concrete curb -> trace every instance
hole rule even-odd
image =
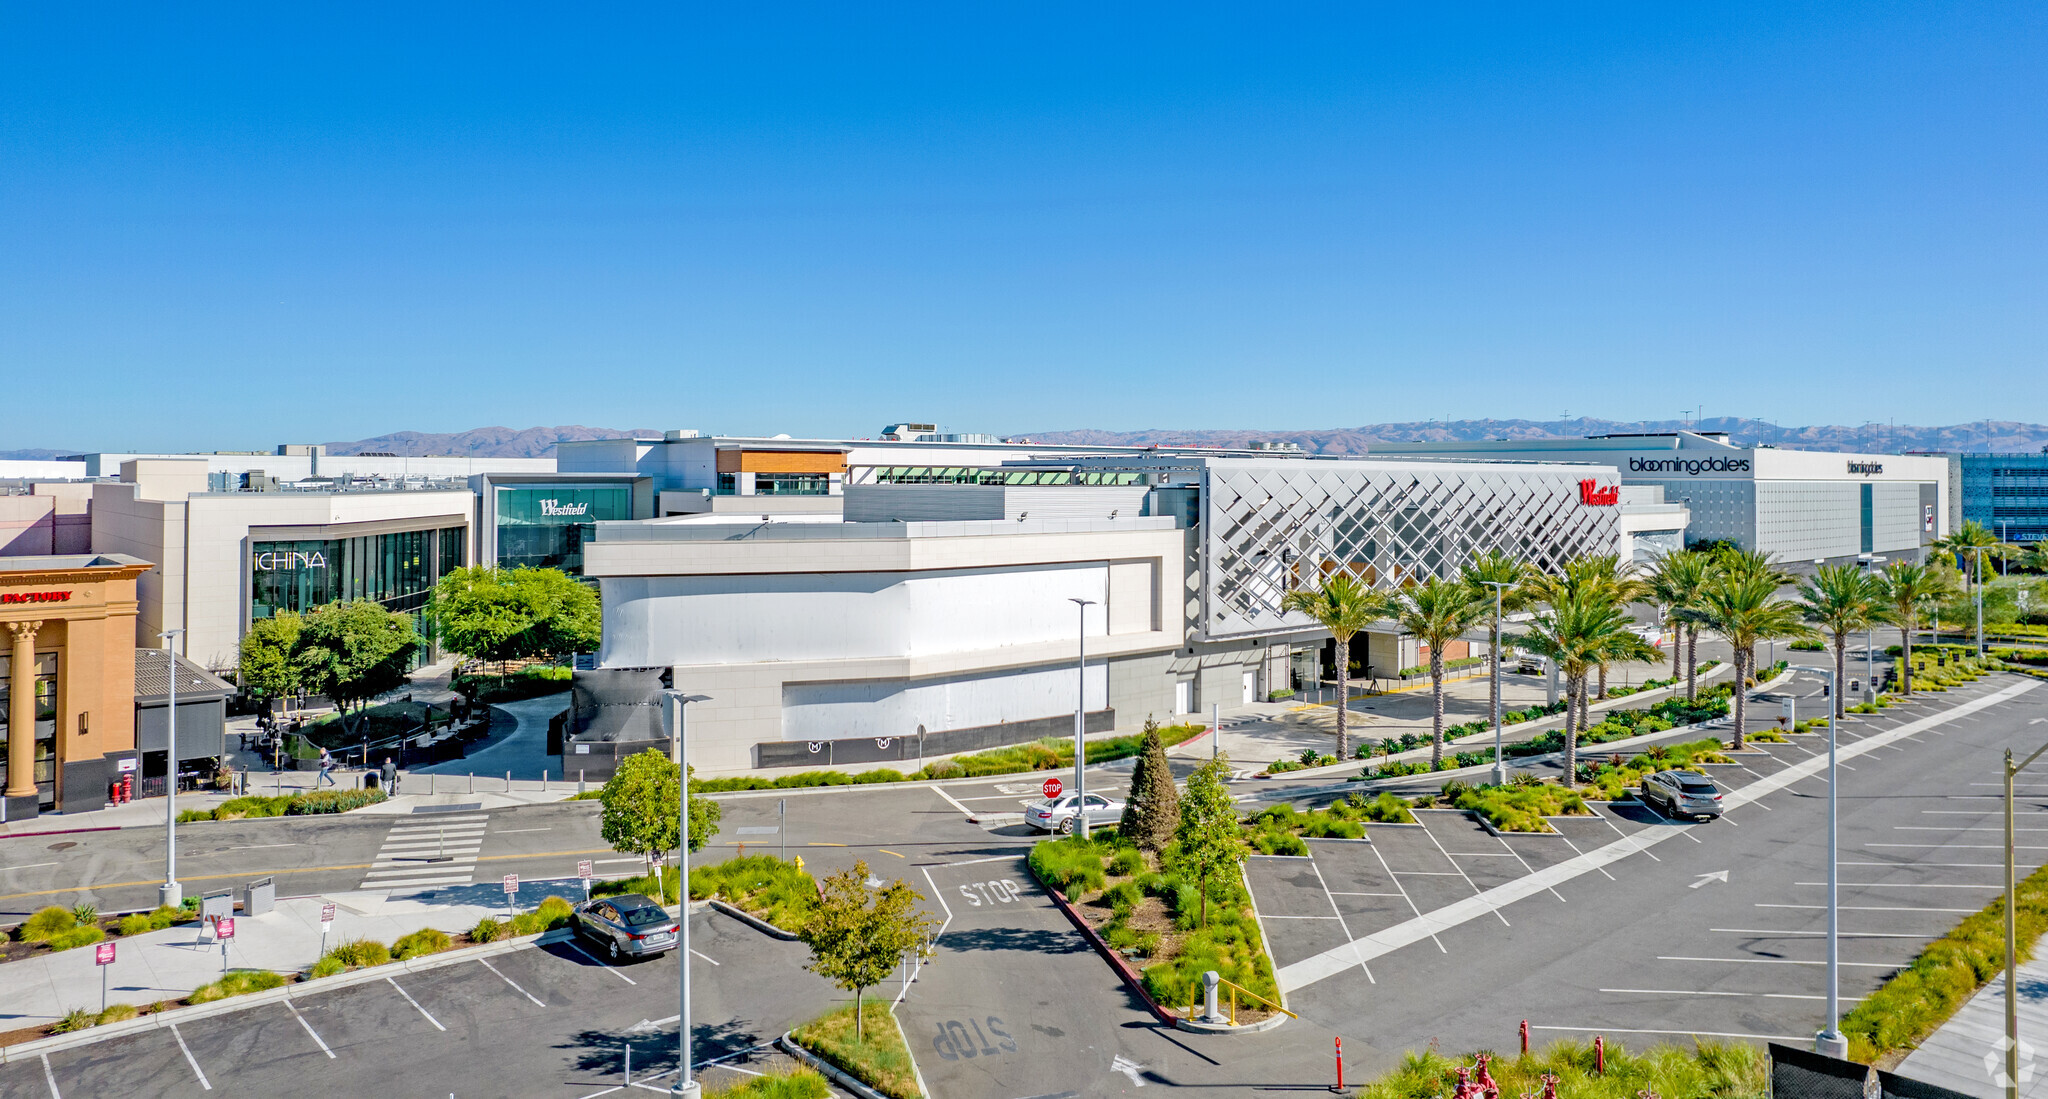
[[[890,1099],[890,1097],[853,1077],[795,1041],[792,1032],[787,1032],[776,1041],[786,1052],[805,1063],[860,1099]]]
[[[533,935],[366,968],[201,1005],[176,1008],[66,1034],[0,1047],[0,1065],[101,1041],[270,1004],[291,1001],[294,992],[323,991],[384,979],[400,972],[420,972],[570,939],[572,932],[567,927]]]
[[[713,897],[708,903],[709,907],[736,919],[769,936],[786,941],[795,941],[799,936],[758,918],[728,903]]]
[[[1274,1029],[1288,1020],[1289,1016],[1282,1014],[1275,1014],[1257,1023],[1240,1025],[1205,1023],[1189,1019],[1175,1018],[1174,1028],[1189,1032],[1211,1034],[1243,1034],[1258,1033]]]
[[[1111,967],[1127,987],[1152,1014],[1157,1021],[1170,1026],[1176,1018],[1172,1013],[1162,1008],[1143,988],[1142,979],[1123,957],[1111,948],[1087,923],[1060,891],[1041,881],[1041,886],[1059,909],[1092,947]]]

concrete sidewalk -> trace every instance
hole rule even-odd
[[[280,900],[273,911],[257,917],[237,916],[226,958],[228,967],[293,972],[309,967],[321,954],[320,913],[326,902],[336,906],[336,920],[327,939],[328,948],[351,939],[374,939],[387,945],[404,935],[428,926],[452,933],[469,930],[484,916],[506,917],[497,882],[486,891],[470,890],[461,903],[436,904],[378,893],[345,892]],[[107,1003],[142,1004],[185,996],[222,975],[222,954],[219,943],[194,923],[127,938],[115,938],[118,959],[107,969]],[[0,1031],[52,1023],[72,1009],[100,1010],[101,978],[93,947],[82,947],[0,965]],[[580,898],[581,884],[573,879],[522,883],[522,899],[527,909],[551,892]]]
[[[1958,1012],[1932,1034],[1898,1066],[1898,1074],[1985,1099],[2001,1099],[2004,1093],[1997,1080],[2003,1069],[2005,981],[2002,974],[1975,994]],[[2041,1099],[2048,1094],[2048,1067],[2040,1061],[2048,1052],[2048,959],[2038,958],[2017,967],[2019,997],[2017,1013],[2021,1043],[2021,1099]]]

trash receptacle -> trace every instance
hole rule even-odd
[[[274,908],[275,896],[274,878],[267,877],[251,883],[246,887],[243,909],[245,915],[254,916],[265,914]]]
[[[370,770],[365,772],[364,777],[364,788],[366,790],[379,788],[381,777],[379,773],[375,770]]]

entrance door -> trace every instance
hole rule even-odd
[[[1180,714],[1193,713],[1192,682],[1187,680],[1178,680],[1174,686],[1174,712]]]
[[[1248,704],[1257,701],[1257,672],[1253,670],[1245,670],[1242,677],[1242,702]]]

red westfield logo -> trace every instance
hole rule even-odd
[[[1584,479],[1579,482],[1579,494],[1583,504],[1594,506],[1613,506],[1619,503],[1619,485],[1613,485],[1602,487],[1593,479]]]

